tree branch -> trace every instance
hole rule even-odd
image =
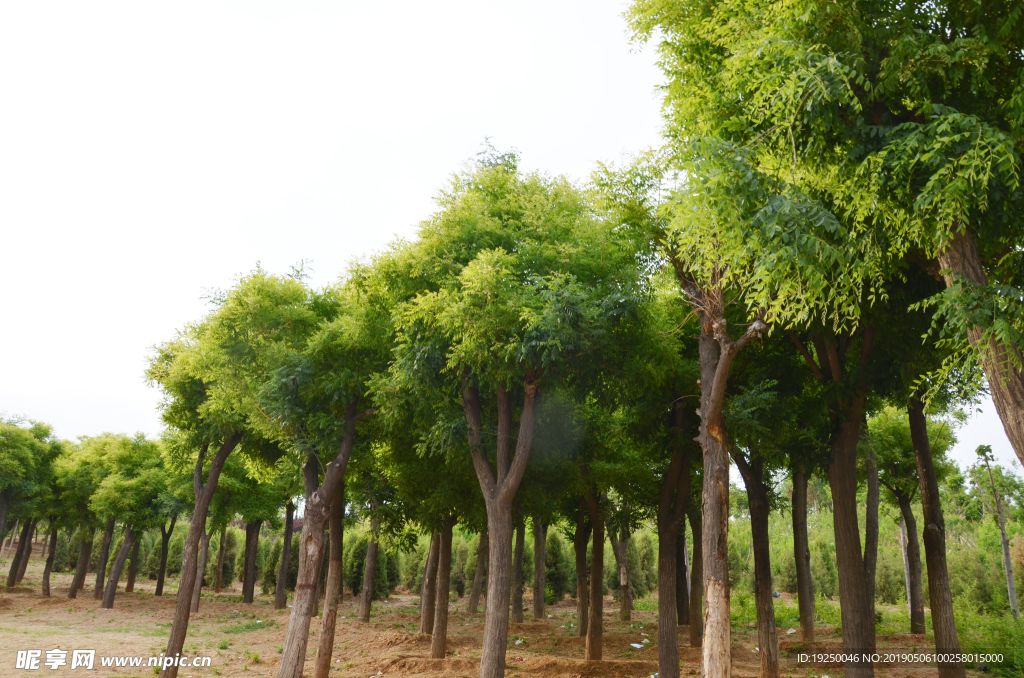
[[[820,368],[807,349],[797,336],[792,330],[789,334],[791,340],[812,371],[816,379],[821,383],[825,383],[826,379]]]
[[[474,468],[486,500],[489,501],[493,498],[496,487],[495,477],[482,450],[482,417],[478,390],[476,386],[466,385],[463,390],[462,404],[467,423],[469,443]]]

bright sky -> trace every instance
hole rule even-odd
[[[158,433],[157,392],[142,381],[148,349],[205,312],[204,291],[227,286],[257,263],[281,273],[300,260],[312,260],[314,285],[332,282],[350,259],[367,255],[398,236],[409,236],[432,209],[432,198],[449,175],[477,152],[486,136],[499,148],[518,147],[527,167],[584,179],[597,161],[613,161],[659,143],[659,74],[650,51],[631,51],[621,14],[628,4],[618,0],[486,2],[205,2],[25,2],[0,4],[0,212],[0,289],[4,290],[4,320],[0,337],[0,411],[50,422],[64,438],[109,431]],[[975,445],[988,442],[1008,461],[1012,452],[991,409],[962,433],[969,462]]]

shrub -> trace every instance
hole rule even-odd
[[[368,538],[365,534],[354,540],[351,548],[348,552],[345,563],[344,572],[345,588],[357,595],[361,592],[368,544]],[[386,599],[399,581],[397,562],[389,563],[394,560],[394,556],[389,557],[384,549],[378,548],[378,556],[374,576],[374,583],[373,600]]]
[[[553,604],[563,599],[565,594],[573,590],[575,582],[575,575],[574,556],[570,547],[560,533],[555,530],[549,530],[547,537],[545,555],[546,578],[545,599],[548,604]]]

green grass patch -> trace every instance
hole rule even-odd
[[[239,633],[265,629],[273,627],[276,624],[272,621],[255,620],[253,621],[223,628],[221,632],[228,633]]]

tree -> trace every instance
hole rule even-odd
[[[1014,581],[1009,544],[1006,531],[1006,521],[1002,500],[993,475],[991,466],[992,456],[991,446],[983,445],[976,449],[977,456],[984,462],[992,490],[996,511],[994,516],[1000,529],[1003,561],[1006,577],[1009,604],[1014,617],[1019,619],[1020,615]]]

